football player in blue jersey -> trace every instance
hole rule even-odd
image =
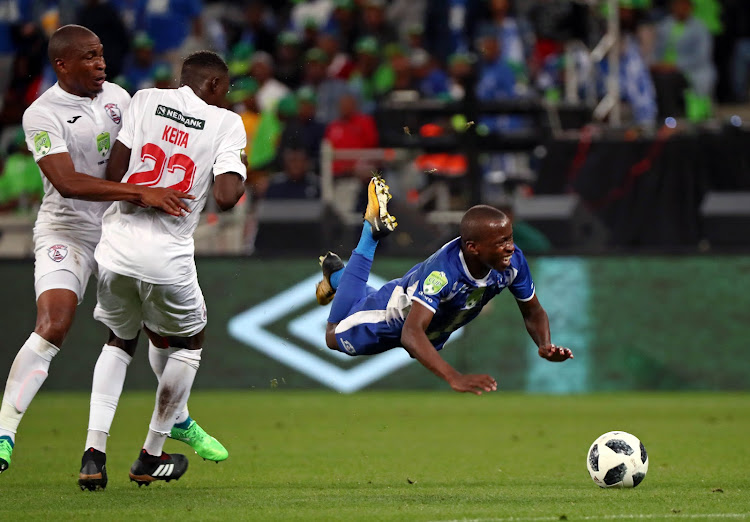
[[[394,230],[398,222],[387,212],[387,204],[391,196],[384,180],[377,175],[370,182],[362,235],[346,267],[338,255],[330,252],[320,258],[323,276],[316,289],[318,304],[325,305],[332,301],[326,332],[326,343],[329,348],[353,355],[372,355],[397,347],[404,347],[409,354],[458,392],[469,392],[480,395],[497,389],[496,379],[486,374],[462,374],[452,367],[438,353],[454,331],[473,320],[493,297],[507,287],[515,297],[529,334],[538,347],[538,354],[549,361],[560,362],[574,357],[570,349],[552,344],[547,314],[537,298],[532,278],[524,254],[514,245],[511,221],[504,213],[488,205],[474,206],[465,213],[460,224],[460,236],[408,271],[402,278],[391,281],[378,290],[366,285],[378,241]]]

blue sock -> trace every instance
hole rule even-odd
[[[179,429],[187,429],[193,421],[193,420],[189,415],[186,420],[180,423],[173,424],[175,425],[173,426]]]
[[[372,238],[372,229],[369,222],[365,221],[363,227],[362,233],[358,244],[354,251],[370,260],[373,260],[378,241]]]
[[[344,271],[344,268],[341,269],[331,274],[330,278],[330,282],[333,289],[336,290],[338,287],[339,283]]]
[[[348,316],[353,306],[368,295],[368,287],[367,282],[372,264],[372,260],[354,250],[347,264],[345,269],[341,271],[340,283],[332,303],[327,322],[338,323]]]
[[[6,439],[10,444],[12,449],[14,447],[14,443],[10,436],[0,436],[0,440]]]

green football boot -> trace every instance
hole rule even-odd
[[[0,473],[4,472],[10,466],[11,458],[14,446],[13,442],[11,441],[9,437],[4,436],[0,438]]]
[[[191,419],[189,426],[185,429],[180,428],[173,426],[170,434],[170,438],[184,442],[193,448],[198,455],[205,460],[209,460],[217,462],[222,461],[228,458],[228,452],[224,446],[213,437],[208,434],[198,425],[196,421]]]

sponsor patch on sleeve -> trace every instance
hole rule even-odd
[[[50,152],[51,148],[51,141],[47,131],[42,131],[34,134],[34,144],[36,152],[41,155],[45,155]]]
[[[432,271],[426,278],[423,285],[423,293],[426,295],[435,295],[439,293],[448,283],[447,277],[444,272]]]

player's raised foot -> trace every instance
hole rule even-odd
[[[370,181],[368,188],[368,201],[364,216],[365,220],[370,223],[372,230],[372,236],[374,240],[379,240],[389,234],[396,228],[397,224],[395,217],[389,214],[387,210],[387,204],[391,197],[388,186],[382,177],[375,175]]]
[[[14,444],[10,438],[6,436],[2,436],[0,439],[0,474],[10,467],[12,451],[13,453]]]
[[[191,419],[189,426],[184,429],[173,426],[170,434],[170,438],[184,442],[193,448],[198,455],[205,460],[211,460],[217,462],[222,461],[228,458],[228,452],[222,444],[198,425],[196,421]]]
[[[163,480],[167,482],[178,479],[187,471],[188,465],[188,460],[186,456],[181,454],[169,454],[162,452],[161,456],[154,456],[147,453],[143,448],[138,458],[131,467],[129,474],[130,480],[136,482],[139,486],[148,485],[152,482],[159,480]]]
[[[338,255],[330,251],[326,254],[319,257],[319,263],[322,269],[323,274],[323,278],[316,286],[316,298],[319,305],[326,305],[332,301],[336,292],[331,283],[330,278],[332,274],[344,268],[344,263]]]
[[[91,491],[104,490],[107,484],[106,461],[106,454],[93,448],[88,448],[83,454],[79,476],[78,483],[82,491],[87,490]]]

